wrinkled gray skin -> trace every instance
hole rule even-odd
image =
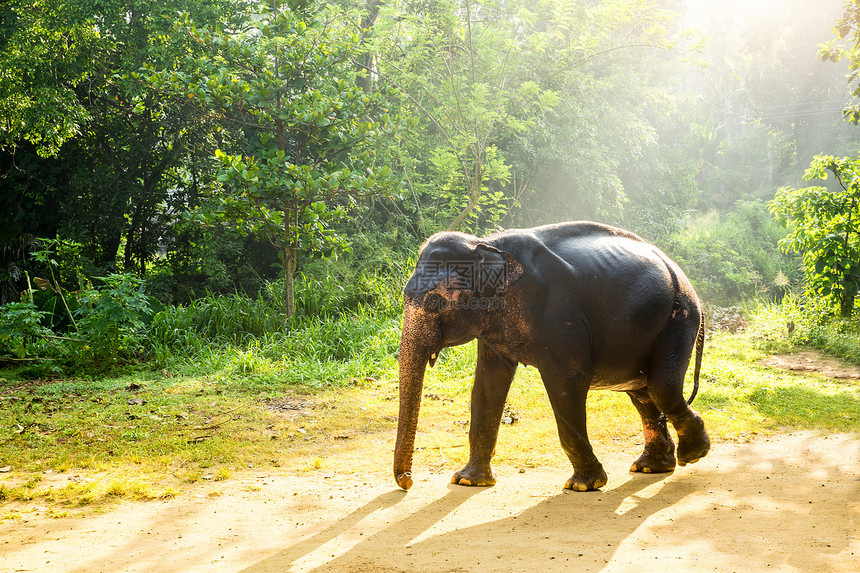
[[[490,464],[506,399],[518,362],[539,369],[556,418],[561,444],[575,471],[564,487],[581,492],[605,486],[607,477],[587,438],[585,400],[590,388],[626,391],[642,417],[645,440],[644,453],[632,464],[631,471],[666,472],[676,468],[676,448],[667,430],[667,417],[678,433],[677,462],[683,465],[697,461],[708,452],[710,444],[702,419],[683,398],[683,381],[695,346],[697,352],[695,379],[697,387],[704,329],[700,302],[685,274],[663,252],[629,232],[591,222],[574,222],[499,233],[482,239],[467,234],[446,232],[434,235],[425,243],[404,294],[404,319],[399,356],[400,411],[393,472],[400,488],[411,488],[411,467],[425,368],[433,365],[441,349],[479,339],[471,408],[469,463],[453,475],[452,483],[485,487],[496,483]]]

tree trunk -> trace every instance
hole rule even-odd
[[[364,44],[372,34],[372,30],[380,10],[382,0],[366,0],[366,11],[361,20],[361,44]],[[370,70],[375,70],[375,54],[369,51],[360,58],[359,72],[365,72],[366,75],[360,75],[356,80],[357,85],[366,93],[372,92],[373,86],[373,78]]]
[[[464,207],[451,223],[446,230],[449,231],[455,231],[463,222],[477,205],[478,205],[482,189],[482,181],[483,169],[482,164],[476,165],[474,177],[470,182],[470,196],[468,204]]]
[[[136,198],[137,203],[132,214],[130,224],[126,232],[126,242],[124,252],[124,272],[131,272],[135,265],[135,257],[140,265],[141,269],[145,268],[144,261],[145,258],[142,253],[143,248],[141,244],[142,215],[143,207],[141,198]],[[143,278],[143,273],[139,275]]]
[[[283,210],[284,217],[283,254],[284,286],[284,299],[286,311],[286,319],[289,320],[294,316],[295,312],[294,278],[296,267],[297,250],[290,234],[290,226],[293,214],[291,210]]]
[[[852,314],[855,304],[856,296],[856,292],[849,292],[848,290],[844,290],[841,297],[840,304],[840,313],[842,318],[850,318]]]
[[[295,272],[293,255],[290,251],[290,249],[286,249],[284,255],[284,279],[285,283],[284,290],[284,297],[287,320],[291,319],[295,313],[294,277]]]
[[[113,229],[99,233],[92,229],[90,236],[94,238],[101,235],[101,252],[96,254],[96,263],[100,266],[116,266],[116,261],[122,237],[122,229]]]

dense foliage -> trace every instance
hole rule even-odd
[[[832,192],[822,185],[801,189],[781,188],[769,206],[776,217],[789,225],[790,234],[780,243],[785,249],[803,254],[806,283],[812,297],[818,296],[835,299],[843,317],[851,317],[860,284],[860,159],[838,158],[831,156],[817,156],[803,178],[809,180],[824,180],[831,172],[841,189]]]
[[[665,249],[681,263],[708,304],[727,305],[757,297],[780,299],[791,291],[838,296],[837,309],[849,317],[857,303],[857,216],[849,205],[860,132],[841,118],[850,94],[840,57],[856,70],[858,6],[850,3],[837,27],[838,40],[815,48],[831,34],[842,0],[830,0],[812,14],[803,0],[787,0],[765,15],[740,0],[722,3],[670,0],[415,1],[223,0],[62,0],[12,0],[0,6],[0,305],[0,354],[10,361],[49,364],[52,369],[102,367],[146,356],[165,364],[171,353],[193,355],[212,345],[245,345],[264,336],[284,336],[353,314],[385,331],[397,315],[399,290],[416,248],[429,234],[446,228],[479,233],[573,219],[592,219],[629,228]],[[810,174],[836,167],[843,187],[793,191],[816,154],[850,159],[814,159]]]
[[[358,55],[359,36],[349,30],[347,13],[331,7],[321,11],[281,9],[276,2],[240,33],[197,29],[185,13],[178,27],[199,46],[200,56],[189,58],[182,71],[163,71],[150,66],[149,84],[168,95],[196,101],[203,114],[244,133],[235,151],[218,148],[213,152],[220,165],[217,181],[221,183],[194,216],[203,223],[224,220],[244,235],[260,233],[278,248],[284,273],[285,298],[288,317],[294,313],[293,279],[299,252],[330,252],[345,245],[331,227],[357,195],[380,194],[392,170],[377,160],[378,139],[395,133],[386,106],[387,92],[365,93],[356,83],[351,63]]]

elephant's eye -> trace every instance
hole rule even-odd
[[[444,298],[440,295],[436,293],[429,293],[424,300],[424,309],[428,311],[438,311],[442,310],[445,306],[446,302]]]

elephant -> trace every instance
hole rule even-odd
[[[579,221],[503,231],[481,238],[460,232],[435,233],[421,247],[414,271],[404,289],[404,316],[399,349],[399,414],[394,456],[394,479],[402,490],[412,487],[412,462],[425,370],[434,365],[442,349],[477,340],[477,358],[472,392],[468,464],[453,474],[452,483],[470,486],[492,486],[497,482],[490,465],[507,396],[518,364],[538,368],[556,420],[561,445],[575,471],[563,487],[576,491],[596,490],[607,484],[607,476],[587,439],[585,398],[590,388],[627,392],[641,417],[645,441],[643,454],[630,467],[633,472],[672,472],[676,465],[675,444],[667,429],[668,419],[678,434],[677,463],[683,466],[706,456],[711,444],[702,418],[690,405],[698,389],[704,341],[704,318],[700,301],[685,273],[662,251],[631,232],[595,222]],[[694,387],[689,400],[684,400],[683,383],[695,347]]]

